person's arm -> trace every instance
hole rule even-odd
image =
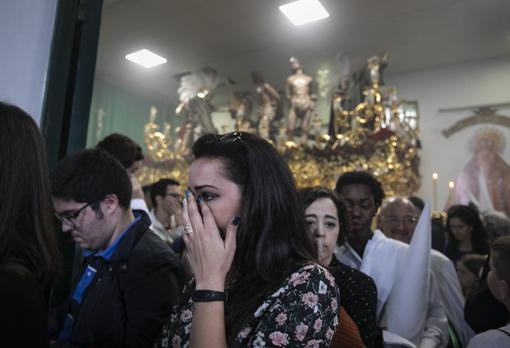
[[[448,340],[448,323],[443,304],[441,301],[438,289],[437,281],[432,271],[431,274],[429,288],[429,304],[427,318],[425,327],[425,331],[421,338],[419,346],[421,348],[427,348],[446,347]]]
[[[268,83],[264,83],[263,86],[263,87],[267,92],[269,94],[271,98],[277,101],[281,100],[280,99],[280,96],[278,92],[270,85]]]
[[[177,258],[173,258],[170,250],[164,248],[162,254],[151,254],[151,250],[144,249],[136,251],[140,257],[134,258],[128,265],[128,274],[119,280],[120,298],[113,298],[113,312],[118,315],[113,321],[113,338],[116,346],[139,348],[140,347],[151,347],[160,332],[163,325],[168,318],[173,306],[177,304],[180,296],[181,285],[178,279],[181,271]]]
[[[368,347],[374,347],[379,333],[377,322],[377,289],[375,283],[372,278],[361,272],[344,265],[340,265],[333,269],[333,273],[341,290],[342,294],[342,305],[356,324],[364,343]],[[342,274],[342,268],[344,271]]]
[[[285,93],[288,101],[290,102],[292,97],[292,86],[290,82],[290,78],[288,78],[286,82],[285,89]]]
[[[139,182],[135,176],[134,174],[130,173],[129,176],[131,181],[132,189],[132,195],[130,204],[130,208],[133,210],[142,210],[149,214],[149,210],[147,204],[144,199],[144,196],[142,188]]]
[[[225,240],[222,239],[213,215],[202,199],[199,203],[201,214],[199,211],[193,194],[188,191],[188,197],[184,200],[183,211],[183,223],[185,230],[184,238],[188,258],[196,283],[195,290],[204,290],[224,292],[226,276],[231,266],[236,247],[236,235],[238,220],[232,217],[233,221],[229,225],[226,231]],[[190,340],[190,348],[197,348],[206,347],[211,348],[223,348],[227,346],[225,326],[224,301],[214,301],[212,302],[194,302],[192,325]]]

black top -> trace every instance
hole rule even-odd
[[[47,305],[42,292],[35,280],[8,271],[0,270],[0,346],[5,348],[12,347],[49,347],[47,327]]]
[[[328,268],[335,278],[340,291],[340,306],[343,306],[346,311],[358,327],[363,342],[368,348],[377,347],[377,339],[379,335],[377,325],[377,289],[375,284],[371,277],[340,262],[333,256],[332,261]]]
[[[464,317],[467,323],[469,324],[476,334],[501,327],[507,324],[510,318],[507,310],[504,304],[496,299],[492,294],[487,284],[487,277],[490,270],[490,257],[488,257],[484,266],[482,276],[475,285],[476,289],[466,298],[466,302],[464,310]]]

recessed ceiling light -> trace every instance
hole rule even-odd
[[[323,19],[328,18],[329,14],[319,1],[320,0],[299,0],[280,6],[279,9],[295,26],[300,25]]]
[[[126,59],[129,60],[146,68],[150,68],[167,62],[167,59],[164,58],[146,49],[143,49],[138,51],[131,53],[125,56]]]

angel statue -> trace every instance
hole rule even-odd
[[[191,152],[191,147],[194,141],[200,136],[207,133],[218,133],[212,121],[211,115],[214,110],[211,100],[214,92],[217,88],[222,86],[228,81],[225,77],[219,74],[216,70],[209,68],[195,70],[180,77],[180,86],[178,91],[180,103],[176,109],[176,114],[184,116],[183,123],[178,132],[175,151],[182,156],[188,156]]]
[[[255,85],[258,99],[257,115],[258,119],[258,135],[268,140],[274,140],[278,130],[273,121],[280,119],[282,115],[280,101],[281,99],[279,93],[270,85],[265,81],[260,73],[254,70],[251,74],[252,80]]]
[[[380,56],[376,55],[368,58],[366,67],[369,73],[370,85],[375,88],[383,84],[382,79],[382,73],[384,69],[387,65],[389,55],[386,51]]]
[[[314,112],[316,96],[312,94],[312,85],[313,79],[311,76],[305,75],[299,62],[296,57],[291,57],[290,60],[292,74],[287,78],[286,85],[286,96],[290,103],[290,108],[288,116],[288,136],[291,137],[295,135],[295,128],[299,128],[301,132],[300,137],[299,144],[304,144],[307,139],[310,122]]]

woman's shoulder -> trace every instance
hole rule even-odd
[[[324,298],[336,299],[338,296],[338,288],[336,284],[335,279],[327,269],[318,264],[313,262],[298,265],[290,272],[280,284],[279,288],[271,294],[270,298],[285,298],[299,297],[305,294],[313,293],[319,295],[319,294]]]
[[[376,287],[375,283],[371,277],[364,273],[337,260],[335,258],[328,269],[329,269],[337,281],[337,284],[348,283],[356,283],[363,284],[363,287],[377,288]]]
[[[304,278],[312,280],[317,279],[326,279],[334,284],[335,284],[335,279],[327,269],[317,263],[313,262],[310,262],[298,265],[297,265],[287,278],[290,280],[295,279],[299,279]]]

